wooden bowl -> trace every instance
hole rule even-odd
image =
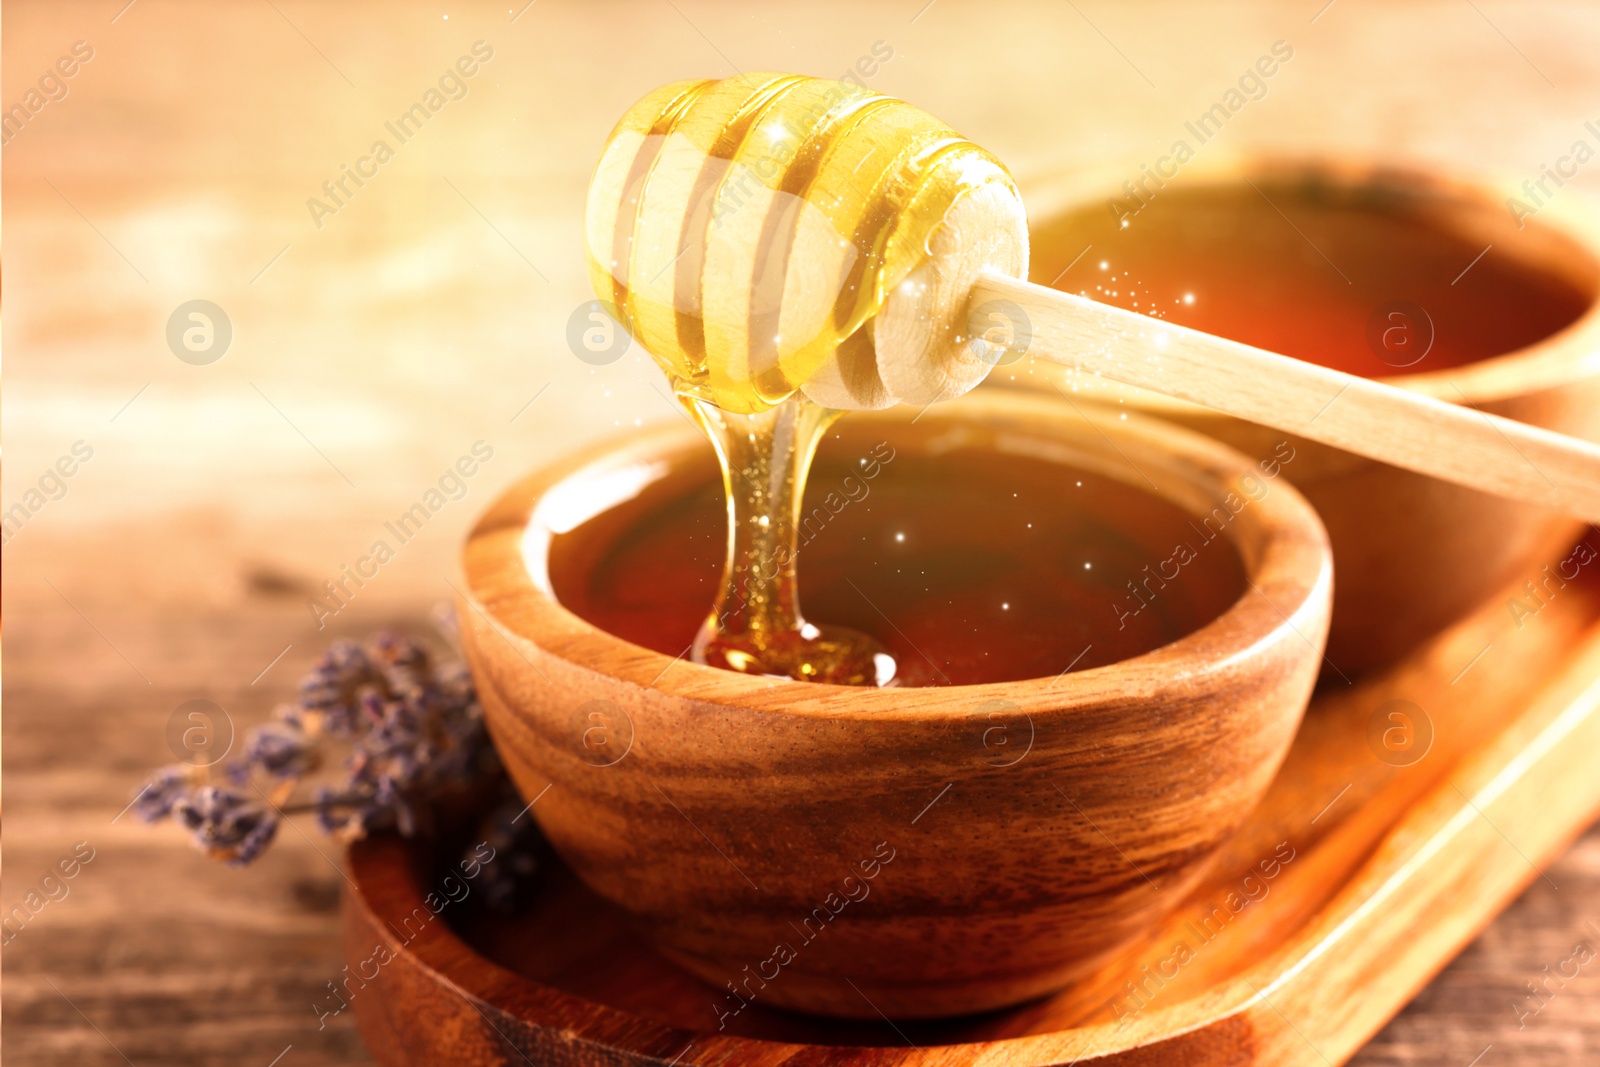
[[[1331,161],[1197,161],[1169,186],[1135,201],[1122,186],[1141,171],[1053,173],[1021,183],[1031,213],[1032,281],[1094,296],[1103,276],[1117,276],[1122,235],[1154,225],[1200,232],[1233,210],[1236,234],[1248,230],[1250,245],[1293,265],[1298,258],[1320,279],[1319,300],[1354,293],[1370,303],[1371,320],[1349,323],[1349,347],[1358,350],[1384,334],[1359,335],[1375,321],[1414,326],[1416,341],[1455,330],[1457,341],[1481,357],[1457,366],[1376,355],[1362,372],[1402,388],[1590,439],[1600,439],[1600,217],[1580,189],[1560,191],[1520,225],[1508,208],[1507,191],[1535,202],[1515,187],[1425,170]],[[1256,457],[1271,455],[1286,438],[1297,455],[1284,471],[1321,514],[1333,545],[1337,579],[1328,655],[1332,672],[1349,675],[1394,660],[1510,584],[1547,582],[1541,569],[1562,559],[1583,525],[1563,515],[1462,488],[1158,395],[1078,377],[1038,360],[1032,368],[1002,368],[990,380],[1054,391],[1070,384],[1076,395],[1117,401],[1199,430]],[[1376,258],[1364,268],[1357,253],[1340,250],[1341,236],[1314,228],[1306,215],[1331,208],[1351,214],[1379,212],[1410,232],[1446,235],[1461,251],[1406,278],[1404,260]],[[1320,341],[1313,326],[1273,314],[1294,301],[1283,292],[1236,283],[1228,299],[1256,311],[1212,331],[1305,359]],[[1224,234],[1187,256],[1196,276],[1214,292],[1230,285],[1218,259],[1230,251]],[[1535,309],[1512,294],[1522,282],[1567,292],[1560,309]],[[1426,320],[1393,319],[1390,301],[1406,301],[1430,311]],[[1153,294],[1142,310],[1165,307],[1170,294]],[[1466,313],[1488,310],[1473,327],[1460,321]]]
[[[623,910],[665,955],[727,994],[719,1010],[734,1015],[752,1000],[840,1017],[936,1017],[996,1008],[1053,991],[1137,937],[1188,892],[1267,788],[1294,735],[1317,674],[1330,605],[1331,561],[1323,528],[1305,501],[1281,480],[1237,513],[1226,537],[1248,583],[1222,614],[1172,643],[1123,662],[1025,681],[931,688],[863,689],[781,681],[715,670],[630,644],[589,624],[553,599],[548,563],[551,535],[687,468],[705,478],[708,444],[686,425],[643,431],[535,473],[514,487],[481,518],[464,549],[466,647],[496,746],[549,840],[583,881]],[[1158,494],[1196,519],[1262,479],[1258,466],[1226,448],[1168,424],[996,392],[916,411],[851,416],[837,425],[845,442],[889,440],[897,453],[937,462],[959,450],[993,457],[997,477],[1008,455],[1060,463],[1063,487],[1075,469],[1095,471]]]

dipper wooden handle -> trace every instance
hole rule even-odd
[[[1600,524],[1600,446],[1495,415],[1470,409],[989,271],[980,272],[969,298],[977,330],[986,321],[1007,329],[1016,348],[1052,362],[1184,400],[1413,471],[1497,495],[1549,507]]]
[[[1001,162],[933,117],[904,102],[837,82],[780,73],[666,85],[638,101],[611,132],[590,185],[585,221],[593,287],[684,392],[738,413],[765,410],[799,390],[830,408],[868,408],[951,399],[977,384],[1008,350],[1029,350],[1051,360],[1277,428],[1421,473],[1600,522],[1600,447],[1017,280],[1026,274],[1028,233],[1019,194]]]

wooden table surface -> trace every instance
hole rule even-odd
[[[816,0],[790,7],[682,0],[329,5],[293,0],[35,2],[5,6],[0,105],[27,116],[7,126],[2,193],[7,257],[4,508],[28,512],[5,546],[7,911],[81,841],[95,858],[5,946],[4,1050],[19,1064],[312,1064],[368,1062],[347,1014],[319,1032],[312,1006],[339,968],[337,854],[310,829],[288,831],[256,869],[228,871],[194,854],[172,828],[152,830],[118,814],[149,769],[167,760],[167,717],[186,699],[212,699],[242,728],[268,715],[327,639],[391,623],[421,628],[455,576],[454,552],[471,517],[519,472],[583,440],[672,416],[656,375],[636,348],[608,367],[578,361],[565,341],[569,315],[589,297],[581,259],[581,205],[588,173],[611,122],[645,89],[670,80],[769,68],[838,76],[877,47],[894,53],[867,83],[924,105],[1005,158],[1021,178],[1063,164],[1127,166],[1155,158],[1279,39],[1295,54],[1205,152],[1336,151],[1496,170],[1510,192],[1600,125],[1600,9],[1571,3],[1295,4],[851,2]],[[1534,1016],[1512,1006],[1600,920],[1600,834],[1590,832],[1357,1058],[1359,1065],[1584,1064],[1600,1058],[1600,961],[1589,964]],[[481,439],[495,456],[320,632],[306,601]],[[225,356],[205,366],[177,359],[165,335],[175,308],[197,298],[221,306],[234,332]],[[404,144],[386,130],[481,40],[493,53]],[[382,141],[395,151],[368,180],[332,205],[322,188]],[[27,495],[78,441],[93,452],[71,478]],[[1558,195],[1595,195],[1600,164],[1591,164]]]

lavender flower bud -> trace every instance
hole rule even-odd
[[[351,816],[349,812],[340,810],[341,797],[326,786],[320,786],[315,790],[313,803],[318,824],[325,834],[335,837],[345,836],[350,827]]]
[[[141,788],[130,809],[142,822],[153,823],[168,816],[179,801],[187,796],[190,788],[190,769],[182,765],[170,765],[159,770]]]
[[[254,861],[275,837],[280,822],[276,817],[268,817],[257,824],[254,829],[247,832],[228,862],[233,866],[244,866]]]
[[[248,863],[272,838],[277,822],[276,816],[265,807],[249,800],[240,794],[214,786],[203,786],[174,804],[172,810],[175,819],[192,834],[196,846],[211,856],[238,864]]]
[[[415,816],[409,803],[392,778],[386,776],[379,779],[376,790],[369,805],[363,815],[363,825],[368,829],[375,829],[392,825],[404,836],[412,836],[415,832]]]
[[[318,754],[315,748],[304,734],[283,724],[268,724],[252,729],[249,733],[244,753],[245,764],[257,767],[270,776],[278,778],[300,777],[316,767]]]

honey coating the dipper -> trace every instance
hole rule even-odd
[[[1026,268],[1026,231],[1015,186],[998,159],[911,104],[838,81],[781,74],[749,74],[723,80],[676,83],[651,92],[635,104],[612,131],[591,181],[586,217],[588,263],[596,295],[615,306],[625,326],[664,369],[678,393],[710,401],[723,411],[745,414],[767,409],[802,389],[830,407],[882,407],[898,398],[923,403],[939,397],[895,396],[881,387],[849,390],[877,368],[874,320],[903,285],[907,317],[918,318],[917,296],[938,285],[936,243],[942,241],[1019,276]],[[961,232],[956,215],[984,216],[981,208],[1008,221],[1003,233]]]
[[[938,120],[905,102],[837,81],[782,74],[748,74],[724,80],[675,83],[650,92],[629,110],[607,140],[590,186],[586,215],[587,256],[594,290],[667,373],[675,393],[716,446],[728,501],[729,541],[723,587],[692,651],[695,661],[749,673],[854,685],[892,685],[896,664],[872,638],[848,629],[809,624],[799,609],[796,535],[805,478],[820,437],[842,409],[886,407],[900,400],[928,403],[963,393],[987,374],[993,355],[968,346],[964,298],[977,268],[990,265],[1019,276],[1026,271],[1026,225],[1016,188],[1000,161]]]

